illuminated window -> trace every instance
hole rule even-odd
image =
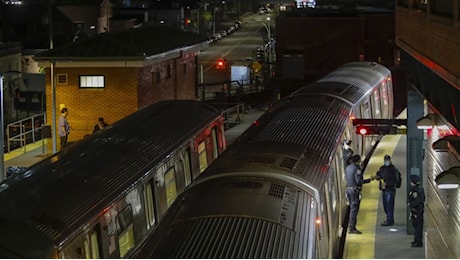
[[[207,158],[206,147],[205,142],[204,141],[200,143],[198,147],[199,163],[200,169],[200,173],[204,171],[207,168],[208,164]]]
[[[215,128],[212,128],[212,137],[213,153],[214,157],[213,159],[217,158],[219,154],[218,147],[218,142],[217,133]]]
[[[184,168],[185,181],[185,185],[187,186],[191,183],[192,175],[191,170],[190,155],[190,151],[191,150],[187,149],[186,153],[185,153],[183,162]]]
[[[165,174],[165,178],[164,176],[166,188],[167,204],[169,208],[173,203],[175,200],[177,196],[177,191],[176,184],[175,173],[174,168],[170,168]]]
[[[117,222],[118,246],[119,244],[120,257],[124,257],[135,245],[134,239],[133,222],[132,212],[131,207],[128,206],[119,213],[116,218]]]
[[[80,76],[80,88],[104,88],[105,86],[104,80],[104,76]]]
[[[145,186],[144,190],[144,194],[145,202],[144,200],[145,206],[145,211],[147,223],[146,222],[147,228],[148,229],[149,229],[155,224],[154,203],[152,187],[151,181],[149,181]]]
[[[97,234],[96,232],[92,232],[91,237],[90,235],[91,249],[91,259],[98,259],[100,258],[99,247],[98,243]]]

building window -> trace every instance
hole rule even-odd
[[[104,88],[105,86],[104,80],[104,76],[80,76],[80,88]]]
[[[171,78],[172,72],[172,67],[170,63],[168,66],[167,64],[167,68],[166,71],[167,75],[166,77],[167,79]]]
[[[56,77],[57,85],[68,85],[68,75],[66,74],[57,74]]]
[[[153,83],[156,84],[161,82],[161,76],[160,71],[156,71],[152,73],[152,75]]]

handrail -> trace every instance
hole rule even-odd
[[[37,142],[35,141],[42,139],[42,135],[41,131],[46,122],[46,113],[40,113],[20,120],[12,123],[8,124],[6,130],[8,154],[12,149],[20,148],[24,148],[24,152],[26,152],[26,144]]]

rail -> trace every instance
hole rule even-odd
[[[42,139],[42,130],[45,124],[46,120],[46,113],[40,113],[20,120],[12,123],[8,124],[6,129],[7,147],[7,152],[10,152],[12,149],[23,148],[26,153],[26,145],[37,141]]]
[[[221,100],[225,99],[229,97],[240,97],[245,94],[259,92],[263,89],[262,86],[252,84],[248,81],[222,81],[224,82],[219,82],[203,84],[198,85],[196,96],[201,101],[217,100]]]

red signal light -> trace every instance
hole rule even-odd
[[[358,128],[357,126],[356,133],[357,133],[361,135],[365,135],[368,134],[368,130],[367,128],[363,126],[359,126]]]
[[[225,69],[226,66],[225,59],[221,58],[222,59],[217,60],[216,67],[218,69]]]

